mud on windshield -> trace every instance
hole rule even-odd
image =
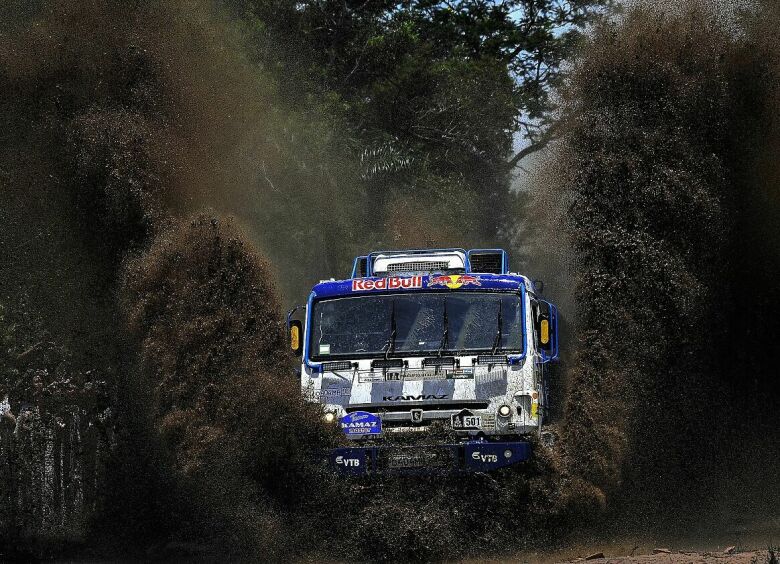
[[[464,292],[460,293],[426,293],[371,295],[321,300],[313,304],[309,348],[312,360],[323,360],[337,358],[356,358],[443,355],[474,353],[523,353],[523,309],[519,293]]]

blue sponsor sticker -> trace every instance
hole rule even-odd
[[[381,433],[381,417],[367,412],[358,411],[349,414],[343,417],[340,422],[342,429],[346,435],[368,435]]]

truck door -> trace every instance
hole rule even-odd
[[[306,306],[301,305],[296,307],[288,312],[287,317],[287,330],[290,348],[293,354],[298,357],[302,355],[306,313]],[[301,368],[296,368],[295,372],[297,376],[301,377]]]
[[[558,360],[558,321],[557,308],[551,303],[532,296],[531,301],[534,367],[541,398],[540,404],[539,423],[541,428],[545,413],[549,413],[550,400],[549,393],[549,364]]]

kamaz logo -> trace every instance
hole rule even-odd
[[[446,394],[441,395],[435,394],[423,394],[419,395],[407,395],[387,396],[383,396],[383,401],[411,401],[434,400],[442,400],[448,397]]]

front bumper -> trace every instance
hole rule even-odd
[[[332,450],[328,455],[329,464],[338,473],[346,475],[388,474],[398,473],[419,474],[486,472],[502,468],[528,460],[531,455],[531,444],[523,441],[501,442],[471,441],[457,444],[400,446],[381,446],[343,447]]]

